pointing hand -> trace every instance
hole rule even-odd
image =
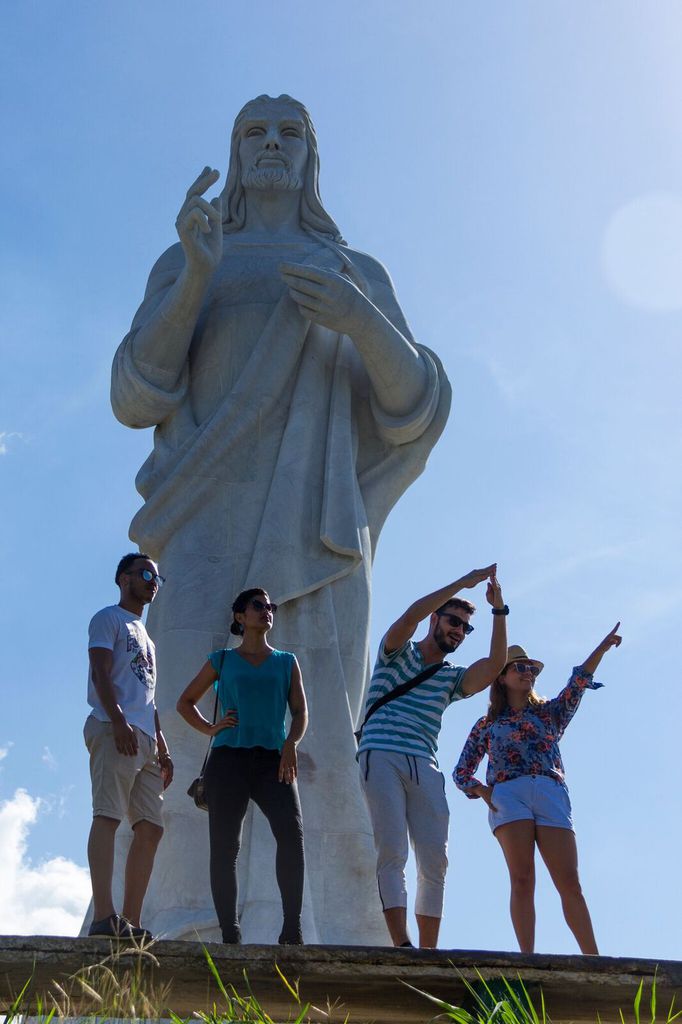
[[[204,273],[212,273],[219,264],[222,256],[223,235],[222,228],[222,202],[220,197],[216,197],[209,202],[202,197],[207,190],[216,183],[220,175],[219,171],[206,167],[188,189],[185,200],[176,219],[176,227],[185,255],[188,267]]]

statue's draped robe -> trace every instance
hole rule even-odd
[[[134,428],[155,425],[154,450],[138,475],[137,486],[146,502],[132,521],[130,537],[157,561],[167,581],[150,610],[147,624],[158,651],[157,706],[176,766],[175,782],[166,795],[166,833],[160,847],[144,910],[145,926],[171,937],[218,937],[208,881],[207,820],[184,793],[204,757],[206,740],[180,720],[174,708],[178,696],[212,650],[229,643],[230,603],[243,588],[261,585],[280,606],[270,638],[274,646],[293,651],[299,659],[309,705],[310,727],[299,749],[299,781],[305,829],[306,877],[303,926],[306,942],[383,943],[386,937],[376,889],[371,829],[357,780],[353,728],[361,707],[367,672],[371,561],[380,529],[391,507],[420,472],[446,421],[451,389],[435,356],[419,348],[429,382],[415,409],[398,419],[381,410],[353,341],[303,319],[276,271],[284,259],[348,273],[403,334],[411,338],[385,271],[370,258],[341,246],[311,242],[270,245],[240,243],[237,236],[227,236],[225,254],[204,302],[186,363],[178,379],[142,364],[135,354],[134,336],[165,295],[183,263],[179,246],[168,251],[152,273],[144,302],[114,360],[111,401],[118,419]],[[257,810],[247,817],[240,860],[240,905],[244,941],[274,941],[282,921],[274,874],[274,844],[264,819]],[[213,711],[211,694],[201,704],[207,718]]]

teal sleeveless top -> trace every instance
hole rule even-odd
[[[291,653],[274,650],[262,664],[255,667],[238,654],[236,648],[225,651],[220,677],[214,685],[218,695],[221,717],[234,708],[238,715],[238,726],[220,731],[214,738],[212,746],[216,748],[222,746],[237,748],[263,747],[267,749],[281,751],[285,738],[285,721],[294,657]],[[208,658],[215,671],[219,673],[223,650],[211,652]]]

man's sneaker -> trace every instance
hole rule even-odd
[[[134,926],[125,918],[115,913],[106,918],[91,924],[88,931],[88,936],[99,936],[132,939],[139,941],[150,942],[153,937],[149,931],[140,927]]]

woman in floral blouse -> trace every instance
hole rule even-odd
[[[619,622],[582,664],[574,669],[567,684],[557,697],[547,701],[536,694],[533,684],[544,663],[528,658],[522,647],[510,646],[506,668],[492,685],[488,713],[473,726],[453,774],[456,785],[472,799],[482,798],[489,807],[489,824],[505,855],[511,882],[511,917],[521,952],[534,952],[535,928],[534,887],[534,857],[536,844],[561,898],[565,918],[583,954],[598,954],[590,917],[578,878],[577,851],[559,741],[580,703],[585,690],[601,687],[592,677],[607,650],[620,644]],[[474,777],[483,756],[489,756],[485,785]]]

